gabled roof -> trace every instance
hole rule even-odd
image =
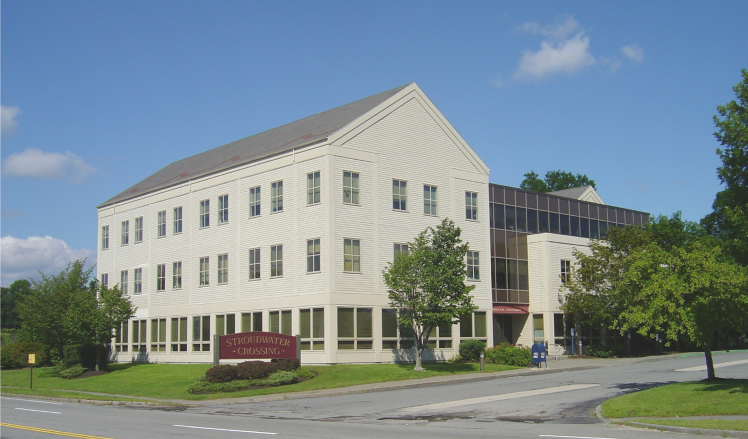
[[[410,85],[410,84],[387,91],[320,113],[296,121],[207,151],[172,163],[131,187],[101,204],[99,208],[118,202],[213,173],[271,156],[289,151],[295,148],[325,140],[332,135]]]
[[[590,185],[550,192],[548,193],[550,194],[562,197],[569,198],[601,204],[605,204],[601,198],[597,193],[594,188]]]

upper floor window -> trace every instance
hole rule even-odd
[[[102,226],[101,241],[101,246],[102,250],[105,250],[109,248],[109,227],[108,225],[106,226]]]
[[[162,237],[166,236],[166,211],[160,211],[157,215],[157,235],[158,237]]]
[[[478,194],[474,192],[465,191],[465,199],[466,219],[471,220],[478,220]]]
[[[218,255],[218,283],[223,284],[228,282],[228,254]]]
[[[270,247],[271,253],[270,259],[271,273],[271,277],[279,277],[283,276],[283,245],[275,245]]]
[[[261,275],[260,267],[260,248],[249,249],[249,280],[260,279]]]
[[[565,284],[570,280],[571,270],[571,261],[569,260],[561,260],[560,263],[560,275],[561,281],[564,285]]]
[[[403,211],[407,211],[407,182],[400,180],[393,180],[393,210]]]
[[[129,241],[129,221],[122,221],[121,226],[121,245],[123,246],[128,245]]]
[[[200,228],[204,228],[209,227],[210,223],[210,204],[209,200],[201,200],[200,203]]]
[[[199,260],[199,286],[205,286],[209,285],[209,257],[201,257]]]
[[[249,197],[249,216],[252,217],[259,216],[261,212],[261,205],[260,200],[261,202],[260,186],[256,186],[258,187],[250,188]]]
[[[283,210],[283,181],[279,181],[271,183],[271,213],[279,212]]]
[[[134,283],[133,294],[141,294],[142,292],[142,268],[136,268],[134,271]]]
[[[361,272],[360,257],[360,240],[356,239],[344,239],[344,272]]]
[[[437,215],[437,187],[430,185],[424,185],[424,214],[429,215]]]
[[[106,288],[108,288],[108,275],[109,274],[105,273],[101,275],[101,285]]]
[[[399,255],[408,253],[408,244],[404,244],[396,243],[394,245],[394,251],[393,260],[397,258]]]
[[[307,174],[307,205],[311,205],[320,203],[320,173],[321,172],[318,171]]]
[[[182,208],[180,205],[179,207],[175,207],[173,210],[173,233],[176,234],[182,233]]]
[[[229,219],[229,199],[228,195],[218,196],[218,224],[228,223]]]
[[[120,289],[123,295],[127,295],[128,293],[128,271],[124,269],[121,273],[120,285]]]
[[[143,240],[143,217],[139,217],[135,219],[135,228],[134,232],[135,234],[135,238],[134,242],[137,243],[141,243]]]
[[[173,262],[173,289],[181,289],[182,285],[182,262],[181,261],[177,262]]]
[[[471,280],[480,280],[480,273],[479,252],[475,251],[467,251],[467,278]]]
[[[311,239],[307,241],[307,273],[320,272],[320,239]]]
[[[159,264],[158,266],[157,264],[156,289],[158,291],[164,291],[165,289],[166,264]]]
[[[360,178],[359,173],[344,171],[343,174],[343,203],[347,204],[360,205]]]

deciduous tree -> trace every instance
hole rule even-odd
[[[589,185],[596,189],[595,182],[585,175],[556,170],[546,172],[544,179],[540,179],[538,174],[533,171],[524,174],[524,178],[520,185],[520,188],[543,193],[584,186]]]

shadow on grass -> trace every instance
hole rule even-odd
[[[149,364],[147,363],[110,363],[109,365],[108,363],[108,368],[109,372],[113,372],[126,370],[135,367],[145,366]]]
[[[636,392],[646,390],[653,388],[676,383],[675,381],[668,381],[664,382],[657,382],[635,383],[625,383],[614,386],[619,389],[623,390],[627,393]]]
[[[703,385],[695,391],[726,391],[729,393],[748,393],[748,379],[728,379],[719,378],[712,380],[704,380],[700,382]]]
[[[469,363],[423,363],[423,366],[426,371],[431,371],[443,373],[462,373],[474,371],[478,371],[479,367],[475,364]],[[415,365],[414,363],[399,363],[395,365],[402,370],[410,370],[412,371]]]

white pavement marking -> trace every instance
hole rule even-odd
[[[565,438],[582,439],[616,439],[614,438],[594,437],[588,437],[570,436],[550,435],[538,435],[541,437]]]
[[[217,428],[201,427],[195,426],[177,425],[173,425],[173,427],[188,428],[193,429],[210,430],[219,431],[236,432],[256,434],[272,435],[276,435],[279,433],[269,432],[250,431],[227,429]]]
[[[22,408],[14,408],[17,410],[27,411],[36,412],[46,413],[55,414],[61,414],[60,412],[46,411],[41,410],[37,410]]]
[[[590,388],[599,386],[599,384],[577,384],[524,391],[512,393],[473,398],[411,407],[404,408],[403,411],[408,412],[431,410],[437,410],[464,406],[504,400],[556,393]]]
[[[714,364],[714,369],[719,368],[748,363],[748,360],[738,360],[740,361],[735,361],[722,363]],[[706,365],[703,366],[699,366],[679,369],[674,370],[677,372],[685,372],[706,371]]]
[[[57,402],[43,401],[27,399],[16,398],[2,397],[2,399],[6,399],[19,401],[23,401],[41,403],[45,404],[62,405],[62,403]]]

